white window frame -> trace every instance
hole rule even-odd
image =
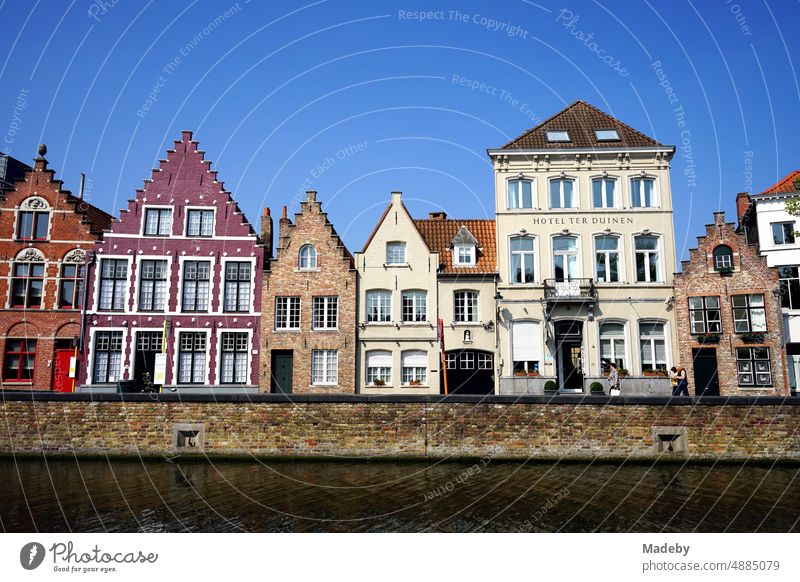
[[[576,209],[580,208],[579,199],[579,190],[577,178],[569,176],[551,178],[548,182],[548,190],[547,194],[548,198],[549,208],[557,210],[568,209]],[[572,200],[573,204],[570,206],[565,206],[564,201],[565,193],[564,184],[569,181],[572,185]],[[559,183],[559,206],[553,206],[552,189],[554,183]]]
[[[427,291],[418,289],[408,289],[401,292],[401,321],[404,323],[423,323],[428,321]],[[411,299],[412,319],[406,319],[406,299]],[[421,302],[422,306],[422,319],[416,318]]]
[[[388,241],[386,244],[386,265],[404,265],[408,264],[407,249],[406,241]],[[396,257],[396,252],[398,249],[402,249],[402,261],[394,260]]]
[[[213,207],[199,207],[187,206],[185,209],[185,234],[186,238],[196,239],[204,239],[213,238],[216,234],[215,230],[216,224],[216,209]],[[199,224],[200,234],[190,234],[190,214],[194,212],[200,212],[200,222]],[[211,213],[211,234],[202,234],[204,222],[203,218],[206,213]]]
[[[303,271],[313,271],[318,269],[318,254],[316,248],[311,244],[305,244],[298,250],[298,270]]]
[[[536,191],[534,179],[523,176],[514,176],[506,180],[506,209],[511,211],[524,210],[530,210],[536,208]],[[531,201],[531,206],[524,206],[524,197],[522,185],[523,181],[530,183]],[[516,198],[512,203],[512,194],[511,183],[518,183]]]
[[[365,322],[368,324],[385,324],[392,321],[392,292],[386,289],[371,289],[365,292]],[[373,297],[377,298],[378,314],[378,318],[370,321],[370,304]],[[386,314],[386,318],[383,317]]]
[[[312,296],[312,329],[317,330],[325,330],[329,331],[338,329],[339,313],[339,307],[338,296],[332,295],[324,296]],[[329,325],[329,320],[333,318],[334,325]],[[322,325],[317,325],[321,319]]]
[[[300,329],[302,324],[302,313],[301,300],[300,296],[295,295],[275,296],[274,329],[277,331],[296,331]],[[279,325],[279,310],[282,303],[285,309],[285,325]],[[292,311],[296,305],[296,316],[297,326],[292,326]]]
[[[140,235],[143,237],[168,237],[172,236],[173,227],[175,216],[174,207],[169,205],[145,205],[142,210]],[[147,234],[147,220],[148,212],[152,210],[159,212],[159,216],[162,211],[169,211],[169,220],[166,234],[160,232],[161,230],[161,219],[158,223],[158,234]]]
[[[796,226],[796,222],[790,220],[774,221],[770,223],[771,237],[772,246],[783,246],[795,244],[798,238],[794,234]],[[775,226],[781,226],[781,243],[775,240]],[[790,226],[792,239],[791,241],[787,241],[786,226]]]
[[[633,280],[637,283],[664,283],[665,279],[663,263],[663,238],[660,234],[654,233],[635,233],[633,236]],[[657,246],[655,250],[638,250],[636,247],[636,242],[639,237],[654,237],[657,241]],[[651,280],[650,276],[649,261],[649,254],[656,253],[657,260],[656,262],[658,271],[656,280]],[[638,274],[637,261],[639,254],[645,254],[645,280],[638,280]]]
[[[628,344],[628,326],[626,321],[614,319],[606,319],[598,322],[598,360],[602,373],[602,363],[604,359],[603,352],[603,341],[610,341],[611,361],[617,362],[617,358],[621,358],[625,369],[629,369],[630,363]],[[622,326],[622,336],[603,334],[603,326],[607,324]],[[621,354],[618,353],[617,342],[622,342]]]
[[[508,238],[509,260],[509,281],[514,285],[529,285],[535,283],[538,270],[536,262],[536,255],[537,241],[535,236],[515,234]],[[518,282],[515,280],[514,267],[514,256],[519,256],[523,274],[526,263],[526,257],[530,258],[531,265],[533,272],[533,276],[530,281]],[[516,251],[512,249],[512,243],[514,239],[529,239],[532,243],[532,250]]]
[[[594,209],[615,209],[619,208],[620,195],[619,180],[617,177],[607,176],[595,176],[590,180],[591,192],[591,207]],[[598,207],[595,203],[595,183],[599,181],[601,184],[601,205]],[[607,203],[607,182],[611,182],[613,185],[613,204],[609,206]]]
[[[379,378],[384,382],[384,388],[392,385],[392,367],[393,355],[390,350],[370,350],[365,352],[365,378],[367,386],[375,386],[374,379]],[[370,361],[372,357],[376,358],[381,357],[385,358],[388,355],[389,366],[370,366]]]
[[[338,384],[338,350],[312,350],[311,359],[311,381],[312,385],[327,386],[334,386]],[[319,367],[321,363],[322,368]]]
[[[419,381],[418,386],[428,386],[428,362],[429,354],[424,350],[406,350],[401,353],[401,386],[412,386],[411,381]],[[425,366],[413,366],[407,365],[407,358],[418,357],[424,353],[425,361]]]
[[[454,290],[453,297],[453,319],[456,324],[467,324],[480,322],[480,295],[478,290],[468,289]],[[463,310],[462,319],[459,318],[459,309],[458,304],[460,295],[463,295]],[[468,309],[471,305],[474,309]]]
[[[582,271],[581,256],[581,243],[579,235],[575,234],[559,234],[551,236],[552,270],[552,277],[557,280],[556,269],[556,257],[561,256],[565,257],[565,273],[566,275],[563,281],[575,280],[581,278]],[[573,239],[575,242],[575,251],[556,251],[555,246],[556,239]],[[574,257],[576,277],[569,273],[569,257]]]
[[[226,386],[236,386],[249,385],[251,381],[252,367],[253,329],[229,328],[218,329],[216,334],[217,352],[216,373],[217,383]],[[246,334],[248,348],[246,352],[245,365],[245,383],[236,382],[223,383],[222,379],[223,369],[223,342],[222,344],[223,335],[229,333],[240,334]]]
[[[474,244],[455,244],[452,252],[453,256],[454,266],[459,267],[468,267],[475,266],[476,262],[476,248]],[[466,262],[461,260],[466,256]],[[461,251],[465,251],[463,255]]]
[[[639,350],[640,366],[643,373],[645,369],[645,364],[643,356],[642,343],[643,340],[648,340],[650,344],[650,348],[653,359],[656,360],[655,342],[662,339],[664,343],[664,359],[663,368],[668,369],[670,358],[670,334],[667,322],[659,320],[649,320],[645,319],[638,322],[638,330],[637,345]],[[642,325],[651,325],[658,324],[662,326],[662,335],[658,336],[654,335],[643,337],[642,332]],[[659,363],[655,360],[651,369],[657,369]]]
[[[603,234],[593,236],[594,248],[593,262],[594,270],[593,276],[597,284],[618,284],[624,282],[623,269],[624,271],[624,261],[622,254],[623,239],[619,234],[613,233]],[[617,281],[600,280],[598,272],[598,254],[604,254],[603,259],[607,275],[611,273],[611,264],[609,254],[617,254]],[[602,250],[598,249],[598,239],[603,238],[612,238],[617,240],[617,250]]]
[[[660,196],[659,179],[655,176],[644,174],[646,175],[638,175],[630,176],[628,183],[630,194],[630,204],[631,208],[640,209],[656,209],[660,208]],[[636,205],[634,204],[635,198],[634,180],[640,180],[642,181],[649,180],[653,181],[652,206]],[[641,186],[638,194],[640,202],[644,200]]]

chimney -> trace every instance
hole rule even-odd
[[[725,223],[725,212],[723,211],[717,211],[713,213],[714,219],[714,225],[724,225]]]
[[[34,161],[34,171],[44,171],[47,167],[47,161],[44,156],[45,156],[47,152],[47,148],[45,144],[40,144],[38,148],[38,155]]]
[[[182,136],[181,141],[185,141],[186,142],[191,141],[193,136],[193,132],[190,130],[182,130]]]
[[[85,174],[81,172],[80,176],[79,187],[79,200],[83,200],[84,196],[85,184]]]
[[[288,236],[288,227],[292,224],[291,220],[287,217],[287,206],[283,206],[281,219],[279,220],[278,245],[280,249],[283,243],[283,239]]]
[[[273,222],[271,216],[270,210],[267,206],[264,211],[261,221],[261,237],[265,245],[265,255],[267,259],[273,258],[273,242],[272,238],[273,230]]]
[[[397,191],[393,191],[391,194],[391,200],[392,204],[400,204],[402,201],[402,192]]]
[[[739,192],[736,197],[737,216],[739,225],[742,225],[744,219],[746,214],[747,214],[751,204],[750,194],[746,192]]]
[[[442,211],[438,211],[434,212],[430,212],[429,215],[429,220],[439,220],[441,221],[446,220],[447,217],[446,212]]]
[[[313,190],[306,191],[306,193],[307,198],[306,201],[309,203],[315,203],[316,201],[316,196],[317,192]]]

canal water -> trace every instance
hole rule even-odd
[[[0,525],[7,532],[137,532],[205,531],[210,532],[629,532],[800,532],[800,466],[661,464],[453,462],[218,462],[65,460],[57,459],[31,460],[1,458]]]

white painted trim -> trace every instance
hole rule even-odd
[[[211,328],[185,328],[172,325],[173,344],[172,381],[170,385],[181,386],[192,386],[209,385],[209,381],[211,340]],[[180,384],[179,380],[180,340],[180,333],[204,333],[206,337],[205,364],[205,382],[202,384],[189,383],[191,384]]]
[[[134,257],[130,255],[98,255],[96,261],[94,283],[92,307],[91,312],[98,314],[126,314],[131,313],[128,302],[130,292],[132,271],[131,266]],[[127,261],[127,272],[128,284],[126,290],[124,305],[122,311],[112,310],[101,310],[99,304],[99,293],[102,276],[102,261],[107,259],[123,260]]]
[[[94,385],[94,363],[95,337],[97,332],[122,332],[121,364],[119,380],[122,380],[130,367],[130,363],[126,358],[126,344],[129,340],[129,332],[128,328],[122,327],[110,327],[90,326],[86,361],[87,363],[87,385]],[[105,385],[109,383],[101,383]]]
[[[251,385],[252,375],[253,350],[259,347],[253,345],[253,328],[233,328],[226,327],[215,329],[216,345],[216,358],[215,375],[216,381],[215,385],[224,386],[233,386],[242,385],[237,383],[229,384],[224,384],[221,382],[222,354],[222,348],[221,339],[223,333],[247,333],[248,337],[248,345],[251,347],[247,350],[246,369],[246,381],[243,385]],[[207,367],[210,367],[210,361],[207,361]]]

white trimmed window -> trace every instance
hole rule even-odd
[[[213,237],[214,210],[187,209],[187,236],[194,237]]]
[[[179,349],[178,372],[179,383],[184,384],[202,384],[206,383],[206,357],[207,337],[204,332],[179,332]]]
[[[595,237],[595,277],[597,282],[604,283],[619,282],[619,237],[604,235]]]
[[[721,321],[720,300],[719,296],[701,296],[697,297],[689,297],[690,326],[692,334],[717,333],[721,333],[722,329]]]
[[[658,236],[648,235],[642,235],[634,237],[636,272],[636,282],[662,282],[660,262],[660,241]]]
[[[387,322],[391,321],[391,292],[387,290],[372,290],[366,292],[367,306],[367,322]]]
[[[427,321],[427,292],[418,290],[402,291],[402,322],[423,322]]]
[[[764,294],[746,294],[744,295],[732,295],[731,300],[733,309],[734,327],[735,333],[759,333],[767,331]]]
[[[659,323],[639,322],[642,371],[648,370],[667,369],[667,364],[665,328],[664,323]]]
[[[539,372],[542,355],[542,345],[541,324],[538,322],[522,321],[514,321],[512,324],[512,351],[513,373],[526,374],[532,372]]]
[[[609,363],[614,362],[618,369],[625,369],[625,329],[623,323],[609,322],[600,324],[600,352],[601,366],[606,367]]]
[[[391,385],[392,377],[392,355],[391,351],[377,350],[366,352],[366,376],[367,384],[372,386]]]
[[[635,178],[631,179],[631,206],[635,208],[655,208],[657,205],[655,187],[655,180],[652,178]]]
[[[616,180],[608,178],[597,178],[592,181],[592,186],[593,208],[598,209],[617,208]]]
[[[119,331],[99,331],[95,333],[93,378],[92,379],[93,383],[110,383],[117,382],[121,377],[123,332]]]
[[[409,350],[402,352],[401,358],[402,365],[401,372],[401,380],[403,385],[427,385],[427,375],[428,357],[427,352],[420,350]]]
[[[740,386],[772,386],[772,379],[769,348],[761,347],[736,348],[737,368],[738,382]]]
[[[386,264],[406,264],[406,242],[388,242],[386,246]]]
[[[184,264],[183,292],[182,297],[182,310],[185,312],[201,312],[208,311],[208,299],[209,295],[211,263],[208,261],[186,261]]]
[[[550,204],[551,208],[577,208],[577,197],[574,191],[575,180],[571,179],[565,178],[563,179],[555,179],[550,181]]]
[[[167,261],[163,260],[143,260],[140,264],[140,276],[139,311],[164,311],[166,303],[167,277]]]
[[[313,329],[336,329],[338,326],[338,296],[323,296],[321,297],[313,297],[312,305],[313,309]]]
[[[507,195],[507,205],[509,210],[518,209],[529,209],[533,207],[532,181],[524,179],[516,179],[507,181],[508,188]]]
[[[303,245],[299,252],[299,270],[309,270],[317,268],[317,251],[313,245]]]
[[[793,244],[795,241],[795,222],[778,222],[771,225],[773,236],[773,244],[778,245]]]
[[[312,350],[312,383],[316,385],[334,385],[338,383],[338,352],[335,350]]]
[[[514,236],[510,240],[511,279],[513,283],[521,284],[534,282],[534,238],[525,236]]]
[[[145,218],[144,235],[149,236],[168,236],[170,233],[172,218],[172,210],[167,208],[147,208],[145,211]]]
[[[275,310],[275,325],[276,329],[291,330],[295,330],[300,328],[300,296],[283,296],[281,297],[276,297]]]
[[[474,266],[476,263],[476,250],[475,245],[469,244],[458,244],[454,246],[453,252],[454,262],[455,266]]]
[[[456,322],[476,322],[479,320],[478,313],[478,291],[457,291],[454,295],[454,314]]]
[[[248,334],[240,332],[224,332],[221,337],[221,375],[220,382],[223,384],[247,384],[247,370],[249,347]]]

